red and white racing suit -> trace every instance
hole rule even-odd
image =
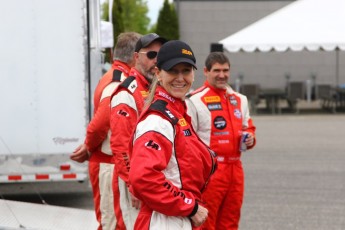
[[[114,185],[118,185],[118,189],[114,189],[114,198],[120,202],[115,203],[115,212],[118,223],[118,229],[125,229],[129,230],[133,229],[134,223],[139,211],[132,207],[130,193],[129,195],[128,187],[129,157],[129,143],[138,118],[144,106],[144,99],[147,97],[149,88],[149,83],[146,78],[142,75],[134,68],[132,68],[128,78],[123,82],[119,86],[114,93],[111,100],[111,149],[114,155],[116,169],[114,172]]]
[[[98,229],[115,229],[116,221],[114,213],[112,181],[114,168],[114,163],[110,146],[109,134],[110,128],[110,97],[117,86],[128,76],[130,68],[127,64],[115,60],[111,68],[100,80],[95,90],[94,97],[94,115],[87,128],[87,132],[85,142],[88,150],[91,154],[89,161],[89,174],[93,192],[95,210],[97,219],[100,225],[99,225]]]
[[[197,229],[193,227],[189,217],[193,216],[196,212],[198,208],[198,202],[201,202],[201,194],[216,166],[215,155],[197,136],[191,126],[190,119],[186,112],[186,106],[184,102],[178,99],[171,97],[163,88],[158,87],[156,91],[154,101],[148,109],[140,117],[138,122],[133,140],[133,144],[131,152],[131,169],[129,175],[132,193],[142,201],[142,205],[134,229],[139,230],[146,230],[157,229],[161,230],[174,229],[184,230]]]
[[[218,169],[212,178],[206,190],[203,194],[203,199],[206,203],[206,208],[209,210],[208,217],[202,229],[210,229],[225,230],[238,229],[241,208],[243,200],[244,186],[244,175],[241,160],[240,142],[243,131],[255,134],[255,127],[249,114],[248,101],[245,96],[234,91],[230,87],[226,90],[213,88],[206,80],[205,85],[190,94],[187,100],[188,112],[191,116],[193,126],[199,136],[217,155]],[[253,145],[248,148],[254,147],[255,139]]]

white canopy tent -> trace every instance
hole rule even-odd
[[[304,50],[313,51],[323,50],[328,51],[337,51],[336,76],[336,82],[339,83],[339,50],[345,50],[345,32],[344,28],[345,16],[345,0],[298,0],[265,17],[234,34],[218,42],[223,44],[224,48],[230,52],[237,52],[241,51],[248,52],[256,52],[254,51],[267,52],[272,51],[283,52],[288,50],[295,51],[300,51]]]

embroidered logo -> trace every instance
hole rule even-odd
[[[210,103],[208,104],[207,105],[207,106],[210,112],[211,111],[218,110],[222,110],[222,107],[220,103]]]
[[[222,130],[222,129],[226,128],[227,123],[226,122],[225,118],[221,116],[217,116],[213,121],[215,128]]]
[[[192,56],[193,55],[192,52],[186,49],[182,49],[182,54],[184,54]]]
[[[237,106],[238,103],[237,102],[236,98],[234,96],[230,96],[230,104],[236,106]]]
[[[127,117],[129,117],[129,114],[125,111],[121,109],[121,110],[118,111],[117,114],[120,115]]]
[[[174,119],[175,118],[173,114],[172,114],[170,110],[165,110],[165,113],[172,119]]]
[[[235,117],[239,119],[242,117],[241,111],[239,109],[235,109],[234,112]]]
[[[191,129],[185,129],[187,130],[183,130],[184,136],[191,136],[192,134],[190,130]]]
[[[158,91],[159,95],[167,99],[172,102],[175,102],[175,99],[163,92],[159,91],[159,93]]]
[[[205,97],[204,99],[206,103],[216,102],[220,102],[220,97],[218,96],[207,96],[209,97]]]
[[[152,140],[151,140],[146,143],[145,144],[146,147],[151,148],[157,150],[161,150],[161,147],[156,143]]]
[[[178,122],[180,126],[187,126],[187,123],[185,119],[183,118],[181,118],[181,120],[180,118]]]
[[[147,91],[140,91],[141,95],[145,98],[149,95],[149,92]]]

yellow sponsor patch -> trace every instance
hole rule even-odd
[[[203,98],[206,100],[204,101],[208,103],[213,102],[220,102],[220,97],[218,96],[211,96]]]
[[[140,91],[141,95],[145,98],[149,95],[149,91]]]
[[[187,123],[185,119],[183,118],[181,118],[181,120],[180,118],[178,122],[180,126],[187,126]]]
[[[184,49],[182,49],[182,53],[185,54],[192,56],[192,52],[188,50]]]

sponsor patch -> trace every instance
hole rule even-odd
[[[182,49],[181,52],[182,50],[182,54],[184,54],[192,56],[193,55],[192,52],[186,49]]]
[[[231,141],[227,140],[219,140],[218,143],[223,144],[229,143]]]
[[[175,118],[173,114],[172,114],[170,110],[165,110],[165,113],[172,119],[174,119]]]
[[[145,146],[148,148],[151,148],[157,150],[161,150],[161,147],[156,143],[152,140],[148,141],[146,144],[145,142]]]
[[[133,93],[137,87],[137,85],[136,81],[132,81],[129,86],[128,89]]]
[[[185,119],[183,118],[181,118],[181,120],[180,118],[178,122],[180,126],[187,126],[187,123]]]
[[[226,121],[225,118],[221,116],[217,116],[213,121],[215,128],[219,129],[221,130],[225,128],[227,124],[226,125]]]
[[[122,116],[129,117],[129,113],[121,109],[121,110],[118,111],[117,114]]]
[[[228,135],[229,135],[229,132],[227,131],[223,132],[213,132],[213,135],[217,136]]]
[[[239,119],[242,117],[241,111],[239,109],[235,109],[234,112],[235,117]]]
[[[234,106],[238,106],[236,105],[238,104],[236,98],[234,96],[230,96],[230,104]]]
[[[141,95],[145,98],[149,95],[149,91],[140,91]]]
[[[220,102],[221,101],[219,96],[207,96],[209,97],[205,97],[204,99],[206,103],[216,102]]]
[[[192,204],[192,199],[188,198],[185,198],[184,201],[186,204]]]
[[[222,110],[222,108],[221,103],[208,103],[207,106],[210,112],[211,111],[218,110]]]
[[[187,130],[183,130],[184,135],[187,136],[191,136],[192,134],[190,129],[185,129]]]
[[[167,99],[172,102],[175,102],[175,99],[165,93],[161,91],[159,91],[158,94],[163,97]]]

